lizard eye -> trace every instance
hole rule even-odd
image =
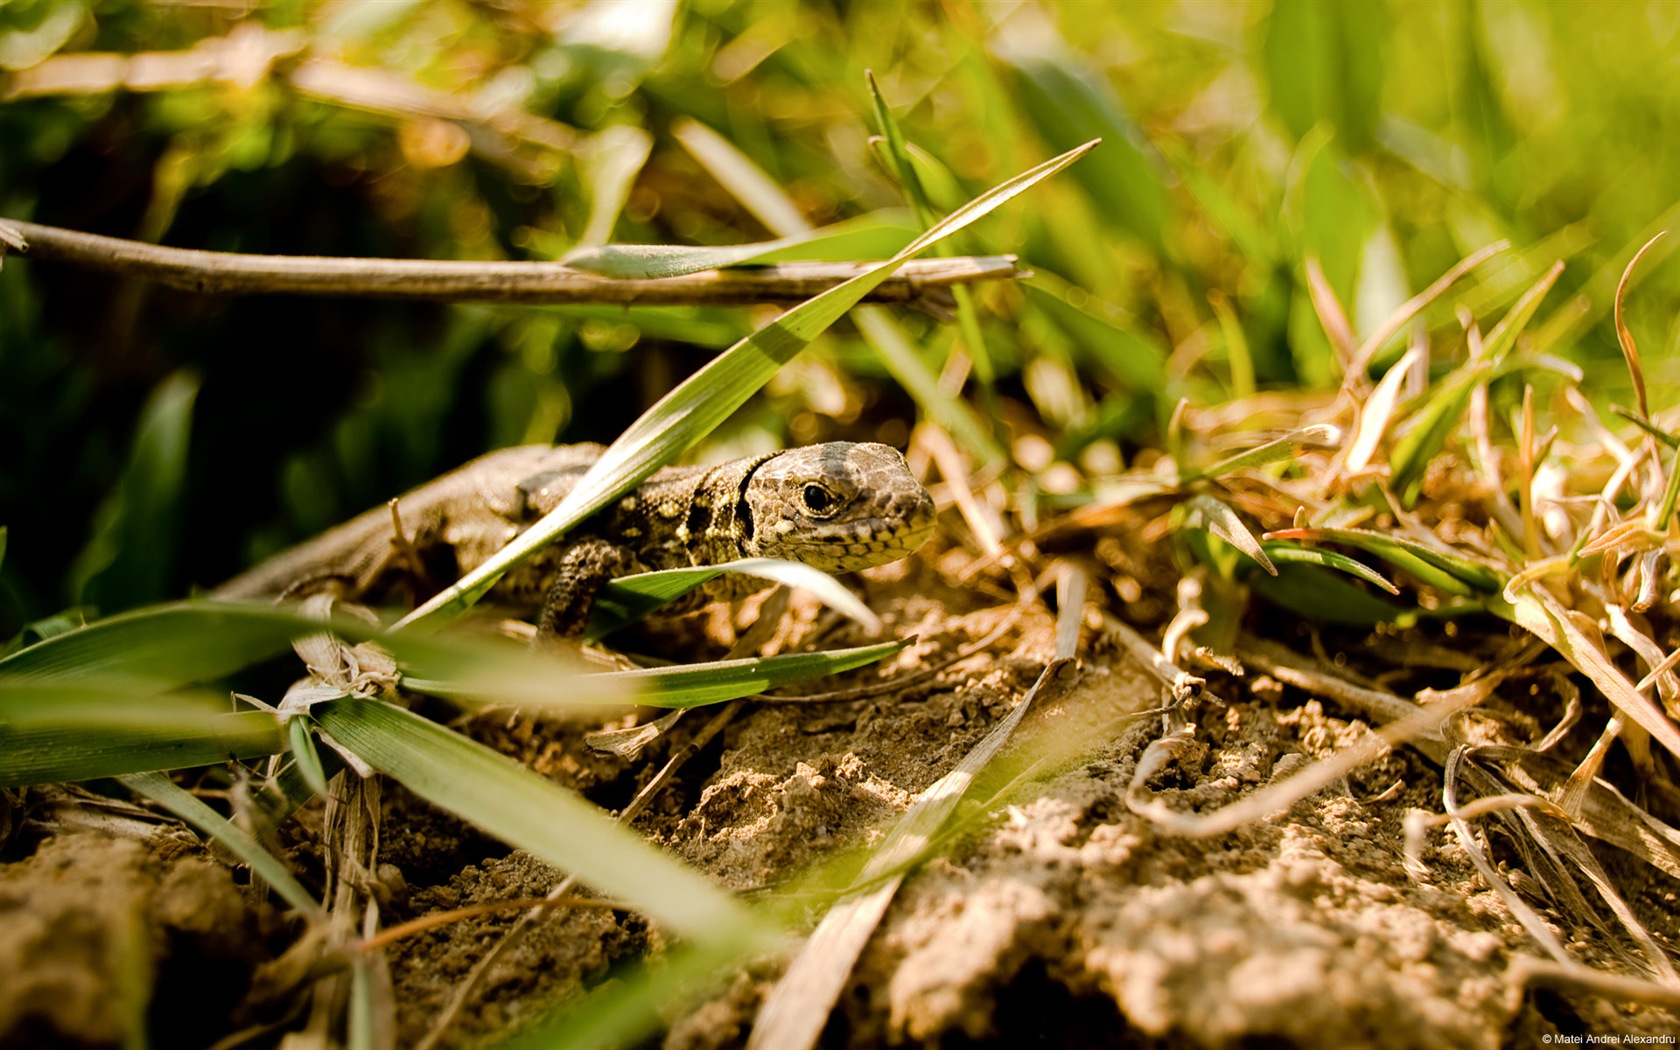
[[[801,496],[805,510],[813,516],[825,516],[834,512],[838,507],[838,500],[832,492],[820,485],[810,483],[804,487]]]

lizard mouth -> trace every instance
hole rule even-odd
[[[884,565],[910,555],[931,537],[937,521],[933,500],[922,490],[902,495],[878,515],[810,527],[803,538],[787,545],[797,548],[796,559],[826,571],[842,572]]]

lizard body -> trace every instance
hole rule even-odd
[[[610,575],[717,563],[744,557],[781,557],[835,572],[886,564],[909,554],[928,538],[934,525],[934,505],[896,450],[880,444],[836,442],[741,459],[709,467],[673,467],[658,471],[637,488],[504,576],[490,598],[525,612],[541,607],[545,628],[563,632],[580,628],[596,589]],[[535,446],[494,451],[399,497],[396,504],[404,535],[400,543],[390,507],[378,507],[270,559],[215,589],[217,598],[301,597],[331,588],[350,600],[384,603],[417,598],[416,591],[471,571],[558,504],[603,452],[600,445]],[[750,578],[722,576],[699,589],[689,607],[710,599],[736,597],[769,584]]]

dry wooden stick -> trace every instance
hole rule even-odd
[[[2,223],[24,236],[31,257],[105,271],[199,293],[234,294],[292,294],[362,298],[579,305],[731,305],[803,301],[863,272],[871,263],[789,263],[708,271],[660,279],[612,279],[586,273],[556,262],[417,260],[243,254],[173,248],[8,219]],[[940,307],[940,292],[952,285],[1018,276],[1014,255],[912,260],[866,297],[865,301],[911,303]]]

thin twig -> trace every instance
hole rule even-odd
[[[629,911],[628,906],[620,902],[590,898],[574,895],[564,895],[559,897],[525,898],[487,902],[471,906],[433,913],[382,930],[376,935],[362,940],[356,947],[364,953],[376,951],[405,938],[456,922],[511,910],[527,911],[533,909],[564,907],[618,911]]]
[[[795,262],[707,271],[658,279],[613,279],[587,273],[556,262],[433,260],[257,255],[173,248],[8,219],[4,221],[28,240],[28,256],[114,273],[202,294],[281,294],[384,299],[462,301],[564,305],[731,305],[804,301],[857,275],[873,264]],[[1008,255],[911,260],[864,299],[869,302],[921,302],[940,308],[939,293],[951,285],[1016,277],[1016,258]]]

